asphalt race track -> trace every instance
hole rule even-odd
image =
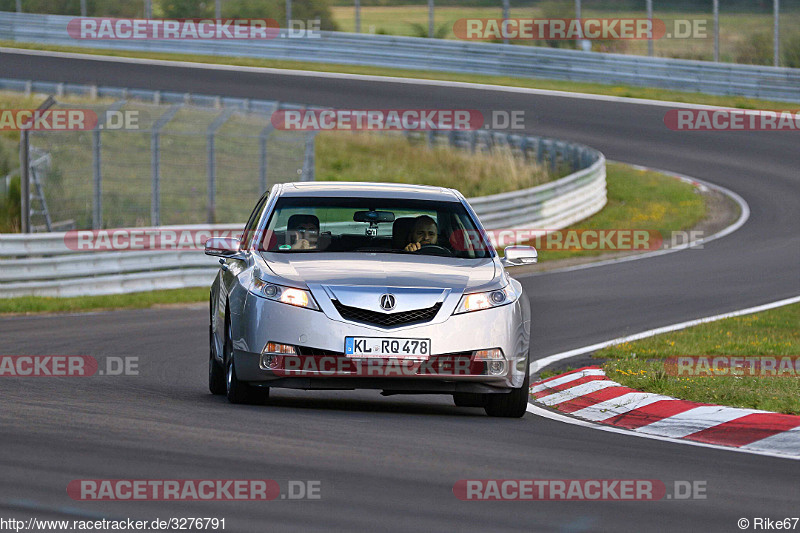
[[[206,392],[207,312],[203,307],[56,316],[16,317],[0,319],[2,354],[80,354],[98,358],[138,356],[140,376],[76,378],[5,378],[2,382],[0,516],[153,518],[182,517],[224,517],[229,531],[408,531],[738,531],[737,519],[798,517],[800,462],[639,438],[564,424],[527,414],[522,420],[490,419],[479,409],[455,408],[448,397],[382,397],[376,392],[273,392],[269,407],[235,406]],[[684,173],[729,188],[747,200],[752,216],[741,229],[704,247],[620,264],[521,278],[533,305],[532,359],[656,327],[800,295],[800,154],[797,132],[672,132],[662,123],[667,107],[488,90],[260,73],[180,68],[0,53],[0,77],[122,86],[270,99],[347,108],[454,108],[524,110],[528,132],[576,140],[601,150],[611,159]],[[320,500],[256,502],[80,502],[68,498],[65,487],[73,479],[275,479],[284,491],[289,480],[320,480]],[[652,479],[665,481],[669,492],[675,479],[706,482],[706,499],[618,502],[462,502],[451,491],[458,479]]]

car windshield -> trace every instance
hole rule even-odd
[[[492,250],[486,238],[475,224],[463,205],[457,201],[433,201],[427,200],[324,197],[284,197],[279,199],[271,214],[262,238],[258,239],[258,249],[264,252],[289,253],[346,252],[416,254],[473,259],[491,257]]]

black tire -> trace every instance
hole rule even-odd
[[[226,321],[224,351],[224,359],[226,363],[225,382],[225,392],[228,399],[231,403],[238,404],[256,404],[260,405],[266,403],[270,391],[266,388],[261,390],[237,379],[234,361],[229,319]]]
[[[209,358],[208,379],[210,392],[215,395],[222,395],[226,393],[226,385],[225,370],[221,364],[216,359],[216,354],[213,330],[213,303],[210,299],[209,304],[210,317],[209,326]]]
[[[509,394],[487,394],[484,408],[488,416],[496,417],[519,418],[523,417],[526,412],[528,402],[529,386],[530,377],[527,373],[521,388],[517,389],[513,389]]]
[[[227,390],[226,383],[225,372],[221,365],[216,361],[212,355],[209,359],[209,389],[212,394],[217,395],[221,395],[226,394]]]
[[[485,395],[476,393],[454,393],[453,396],[454,404],[458,407],[470,407],[481,408],[485,406]]]

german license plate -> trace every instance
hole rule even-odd
[[[392,338],[370,337],[345,337],[345,355],[352,357],[422,357],[427,358],[430,354],[430,339],[408,339]]]

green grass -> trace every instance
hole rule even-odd
[[[93,311],[111,309],[123,309],[148,308],[156,305],[201,302],[208,301],[209,291],[208,287],[195,288],[178,289],[113,295],[69,297],[65,298],[29,296],[4,299],[0,299],[0,314],[11,313],[61,313]]]
[[[250,58],[220,57],[186,54],[172,54],[110,50],[78,47],[48,46],[10,41],[0,41],[0,46],[15,48],[58,51],[122,57],[128,57],[258,67],[384,76],[390,76],[489,84],[518,87],[658,100],[685,103],[693,103],[747,109],[784,110],[791,104],[780,102],[733,96],[719,96],[688,92],[629,86],[501,76],[478,75],[391,68]]]
[[[609,378],[631,388],[699,402],[765,410],[791,414],[800,414],[800,377],[715,376],[711,377],[686,377],[670,376],[665,372],[663,359],[681,355],[778,356],[800,356],[800,303],[754,314],[707,323],[677,332],[669,333],[630,343],[625,343],[598,351],[594,356],[608,360],[603,366]]]
[[[466,197],[475,197],[532,187],[546,182],[553,178],[542,166],[524,161],[514,156],[509,150],[497,149],[490,153],[474,153],[445,146],[435,146],[429,149],[423,142],[410,142],[400,135],[353,134],[348,132],[326,132],[317,136],[316,157],[316,178],[320,181],[371,181],[405,183],[441,186],[459,189]]]
[[[668,238],[672,231],[688,230],[696,225],[706,214],[705,202],[692,185],[657,172],[638,170],[630,166],[618,163],[607,163],[607,204],[600,212],[567,228],[588,230],[603,229],[623,229],[656,230]],[[540,262],[574,257],[597,256],[602,254],[603,250],[543,250],[538,253]]]

